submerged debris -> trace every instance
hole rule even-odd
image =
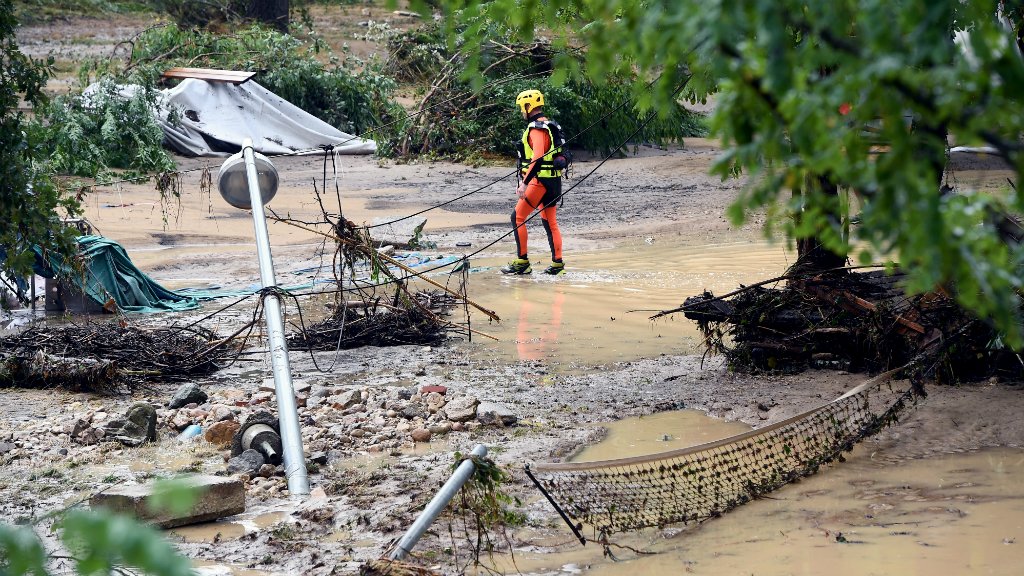
[[[82,325],[36,326],[17,334],[0,338],[0,387],[7,386],[38,388],[62,387],[70,390],[115,393],[140,382],[151,380],[165,380],[211,373],[219,368],[218,362],[225,354],[225,343],[217,341],[214,333],[198,330],[186,331],[175,328],[144,328],[110,322]]]

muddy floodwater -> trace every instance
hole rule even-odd
[[[518,550],[513,565],[508,557],[498,558],[498,569],[529,574],[586,574],[616,576],[692,574],[853,575],[1020,574],[1024,560],[1024,496],[1019,480],[1024,472],[1024,449],[995,449],[917,460],[893,462],[886,454],[859,447],[843,462],[824,468],[821,472],[701,525],[614,535],[611,542],[646,553],[640,554],[613,545],[617,563],[603,557],[601,548],[593,543],[580,547],[566,527],[563,538],[549,537],[543,545]],[[654,453],[728,437],[750,428],[744,424],[713,419],[693,410],[625,419],[609,424],[607,439],[578,453],[575,461],[591,461]],[[526,534],[517,535],[525,540],[533,540]]]
[[[574,255],[564,275],[552,277],[536,273],[529,276],[501,276],[493,272],[474,275],[470,279],[474,297],[491,305],[504,321],[500,324],[478,324],[473,327],[499,338],[498,342],[484,341],[486,354],[512,360],[553,361],[561,370],[571,365],[589,365],[634,360],[673,351],[677,353],[701,353],[701,338],[695,323],[677,317],[653,322],[649,318],[656,312],[682,306],[681,294],[698,294],[707,289],[722,295],[740,286],[781,275],[795,257],[784,245],[763,240],[691,246],[680,243],[677,237],[657,238],[648,236],[628,240],[614,249]],[[503,264],[507,258],[491,258],[475,264],[491,268]]]

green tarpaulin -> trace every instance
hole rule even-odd
[[[190,310],[199,307],[199,298],[178,294],[159,285],[134,265],[123,248],[117,242],[100,236],[90,235],[78,237],[79,253],[83,263],[81,271],[68,263],[55,257],[45,258],[38,252],[36,273],[47,278],[57,278],[80,288],[83,293],[102,306],[113,299],[120,311],[149,313],[153,312]]]

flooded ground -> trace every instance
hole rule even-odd
[[[659,575],[680,574],[833,575],[900,574],[920,576],[935,574],[1019,574],[1024,555],[1020,542],[1024,535],[1024,497],[1018,480],[1024,472],[1024,449],[993,449],[894,464],[886,463],[882,453],[859,447],[842,463],[837,463],[812,476],[701,525],[612,536],[612,551],[620,561],[609,561],[596,543],[580,546],[565,528],[562,544],[547,549],[543,545],[517,550],[514,568],[504,556],[497,566],[528,574]],[[573,461],[619,458],[668,450],[712,440],[743,432],[748,426],[712,419],[690,410],[622,420],[609,424],[608,439],[581,452]],[[531,535],[517,534],[524,541],[534,540]],[[639,555],[621,545],[645,552]]]
[[[638,146],[632,156],[610,160],[565,198],[557,216],[565,239],[566,276],[505,277],[495,270],[513,256],[508,217],[515,200],[510,163],[478,167],[442,162],[398,164],[367,157],[341,157],[338,184],[344,216],[362,225],[406,216],[478,189],[472,196],[425,214],[429,258],[472,254],[469,297],[502,316],[499,324],[474,313],[472,327],[495,337],[431,347],[364,348],[316,355],[331,370],[320,373],[307,353],[291,353],[294,377],[321,398],[354,390],[377,395],[378,404],[346,415],[329,405],[301,408],[304,440],[330,462],[309,474],[322,496],[305,500],[284,497],[280,475],[248,481],[246,513],[214,523],[175,529],[166,534],[204,575],[357,574],[362,562],[383,555],[450,473],[455,453],[482,442],[511,478],[506,489],[522,500],[526,523],[514,531],[517,565],[502,559],[502,573],[681,574],[1019,574],[1022,505],[1013,480],[1021,476],[1024,400],[1018,383],[996,382],[932,389],[920,408],[857,450],[846,462],[696,528],[616,536],[617,542],[658,554],[641,556],[616,548],[622,562],[612,562],[593,547],[582,548],[521,472],[524,463],[566,458],[608,458],[693,444],[779,421],[832,398],[862,381],[860,375],[815,371],[790,376],[733,374],[716,358],[702,358],[697,329],[679,315],[652,324],[647,318],[707,289],[719,295],[781,274],[794,256],[763,238],[759,212],[735,229],[723,215],[744,180],[710,177],[707,169],[720,151],[717,141],[695,138],[669,148]],[[139,449],[77,444],[64,429],[79,418],[120,414],[135,400],[165,405],[179,383],[157,383],[120,398],[52,390],[5,389],[0,423],[0,522],[22,522],[59,509],[115,483],[139,483],[183,471],[224,472],[224,448],[176,442],[178,430],[162,420],[156,444]],[[199,186],[203,167],[216,173],[222,159],[179,158],[181,201],[163,202],[151,182],[94,188],[87,196],[85,215],[103,234],[123,244],[138,267],[168,288],[250,289],[259,281],[250,217]],[[519,419],[514,426],[439,427],[427,444],[409,439],[410,421],[388,416],[381,405],[424,385],[446,386],[449,394],[502,403]],[[307,284],[334,251],[315,232],[272,222],[269,230],[280,284]],[[269,361],[260,357],[197,381],[240,419],[274,405],[257,392],[270,373]],[[322,158],[274,157],[283,185],[270,207],[281,215],[312,222],[320,214],[311,183],[323,175]],[[19,29],[19,41],[41,57],[60,43],[59,61],[72,59],[61,39],[80,29],[119,41],[152,24],[148,20],[113,23],[87,21]],[[471,572],[465,563],[467,542],[452,543],[439,523],[419,544],[415,561],[449,575]],[[962,167],[955,176],[965,187],[1003,187],[1008,171]],[[192,322],[226,303],[215,300],[199,311],[179,315],[129,316],[123,321],[149,325]],[[211,319],[206,325],[226,335],[252,316],[247,304]],[[543,269],[549,254],[539,220],[529,224],[531,257]],[[324,36],[348,42],[364,16],[359,9]],[[308,320],[326,314],[322,299],[302,303]],[[598,161],[580,156],[576,172],[585,175]],[[376,431],[355,438],[352,427],[368,425]],[[295,309],[289,304],[289,330],[296,327]],[[110,54],[112,43],[86,52]],[[24,326],[24,313],[4,325]],[[373,17],[388,18],[387,10],[375,6]],[[446,283],[443,271],[429,277]]]

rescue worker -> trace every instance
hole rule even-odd
[[[517,95],[516,102],[524,119],[529,122],[519,145],[519,162],[521,181],[517,188],[518,199],[511,217],[517,248],[517,258],[501,269],[504,274],[530,274],[532,270],[527,248],[527,231],[525,222],[535,209],[540,211],[552,256],[552,262],[543,272],[547,274],[556,275],[564,273],[564,264],[562,258],[562,240],[556,219],[557,203],[561,196],[561,179],[564,157],[555,159],[561,151],[558,145],[562,143],[561,129],[556,122],[547,119],[543,112],[544,98],[539,90],[526,90]]]

